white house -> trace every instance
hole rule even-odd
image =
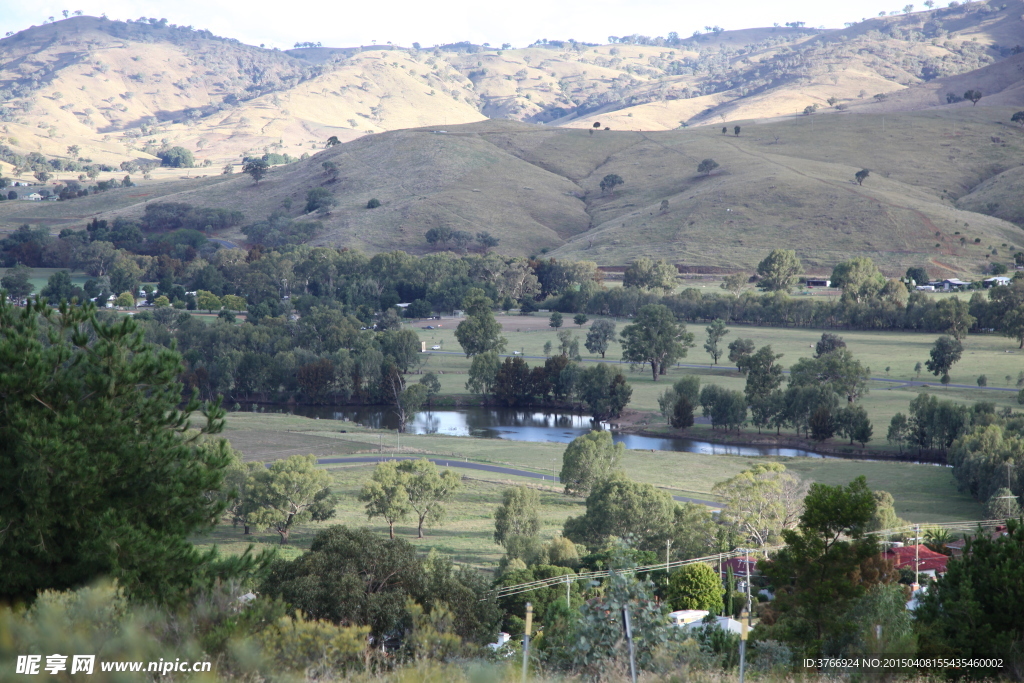
[[[30,201],[42,201],[43,197],[39,194],[35,192],[24,196],[18,197],[23,200]]]
[[[682,610],[674,611],[669,614],[670,623],[676,626],[685,626],[703,620],[710,612],[703,610],[694,610]]]
[[[1007,286],[1011,283],[1011,278],[1003,276],[997,276],[985,279],[983,279],[982,284],[983,288],[989,288],[997,286]]]

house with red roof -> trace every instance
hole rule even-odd
[[[731,567],[733,576],[739,579],[745,579],[749,576],[753,576],[759,573],[756,565],[760,558],[752,555],[745,555],[747,556],[729,558],[723,562],[722,572],[726,572]]]
[[[915,570],[915,565],[918,572],[926,576],[934,577],[938,574],[945,574],[949,557],[931,550],[923,545],[907,545],[888,549],[883,552],[883,558],[892,562],[897,569]]]

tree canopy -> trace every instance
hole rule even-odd
[[[625,447],[621,444],[614,444],[609,431],[593,431],[576,438],[568,445],[563,455],[563,463],[559,477],[567,495],[586,496],[597,485],[617,472]]]
[[[180,354],[145,343],[136,322],[127,317],[107,324],[96,320],[93,308],[62,305],[58,311],[35,301],[20,310],[0,300],[0,407],[4,414],[0,426],[0,461],[7,483],[0,494],[0,565],[0,600],[32,600],[38,590],[78,587],[104,576],[114,577],[132,596],[166,602],[176,601],[194,588],[253,566],[253,557],[219,562],[215,554],[199,552],[187,538],[214,525],[226,507],[220,492],[231,456],[224,441],[203,440],[221,431],[223,411],[216,406],[204,407],[205,419],[196,431],[189,419],[202,408],[194,398],[181,407]]]
[[[622,330],[623,358],[634,364],[643,365],[650,364],[654,382],[667,370],[667,366],[686,356],[687,348],[693,345],[693,335],[687,332],[684,326],[677,323],[670,309],[660,304],[649,304],[639,310],[632,323]]]

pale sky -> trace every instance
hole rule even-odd
[[[48,16],[61,17],[61,10],[81,10],[90,16],[105,13],[112,20],[145,17],[167,18],[168,22],[203,29],[250,44],[289,48],[297,41],[321,42],[329,47],[393,43],[406,46],[418,41],[423,47],[466,40],[498,46],[507,42],[519,48],[541,38],[605,43],[609,35],[643,34],[657,37],[676,30],[683,38],[704,27],[718,25],[730,30],[805,20],[807,26],[841,28],[846,23],[900,9],[907,0],[853,0],[848,2],[795,0],[733,0],[725,4],[687,0],[510,0],[487,3],[470,0],[391,0],[384,2],[286,2],[262,0],[80,0],[73,4],[44,0],[21,2],[2,0],[0,12],[0,35],[45,22]]]

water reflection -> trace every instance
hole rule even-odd
[[[409,434],[442,434],[452,436],[470,436],[532,442],[548,442],[567,443],[594,428],[596,423],[588,416],[571,413],[552,413],[476,407],[458,410],[446,409],[420,412],[407,428]],[[801,449],[764,446],[722,444],[687,438],[664,438],[643,436],[612,431],[613,440],[632,450],[655,450],[745,456],[823,457],[821,454]],[[284,412],[307,417],[351,421],[371,428],[393,430],[397,429],[397,418],[389,408],[376,406],[344,407],[334,406],[254,406],[249,409],[258,412]]]

